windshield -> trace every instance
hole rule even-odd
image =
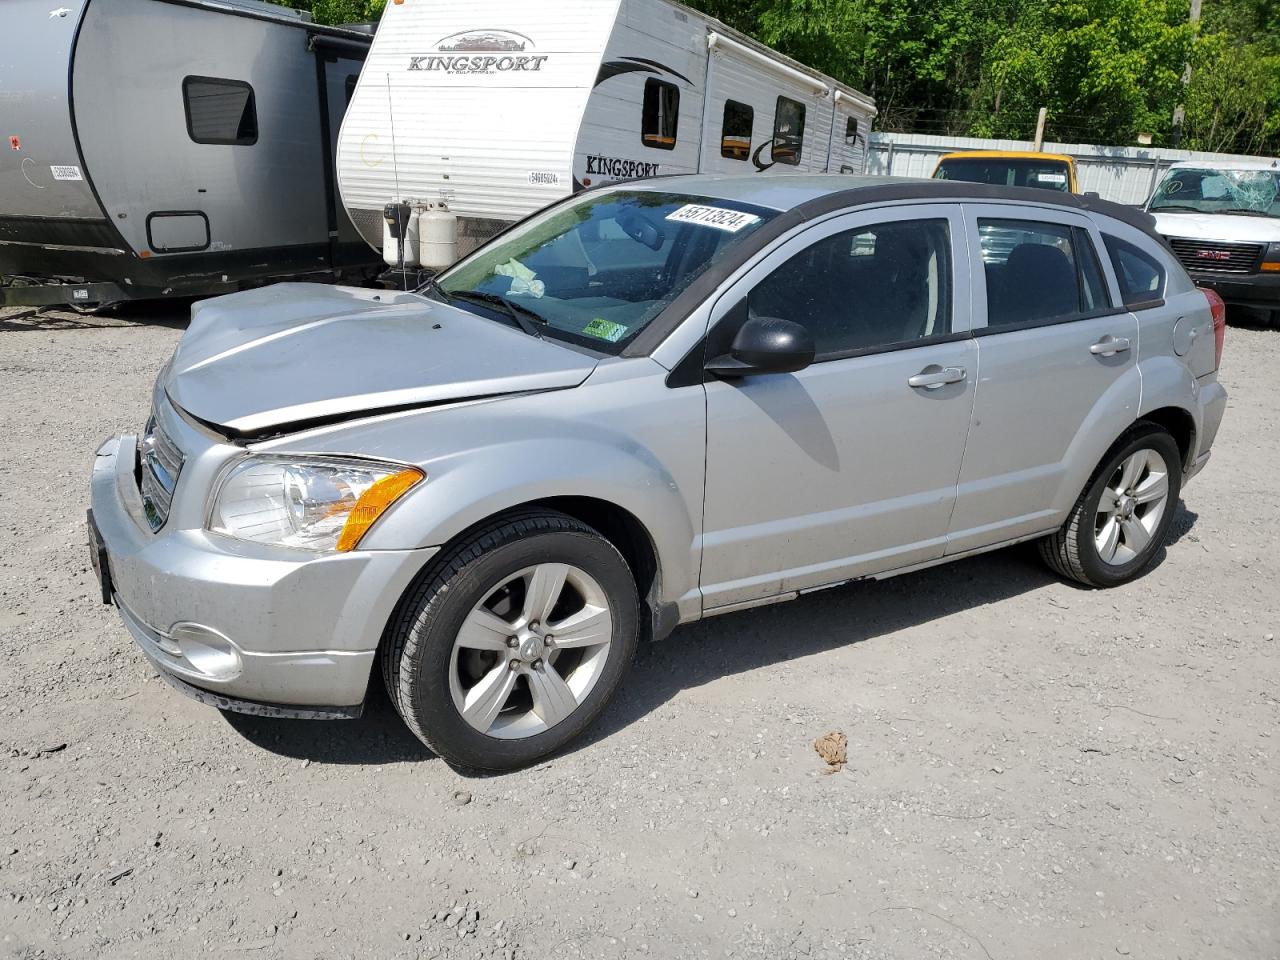
[[[1220,213],[1233,213],[1280,218],[1280,170],[1215,169],[1211,168],[1181,168],[1170,170],[1158,187],[1148,207],[1150,211]]]
[[[1070,188],[1067,163],[1056,160],[1005,158],[954,158],[942,160],[934,174],[934,179],[940,179],[1008,186],[1034,187],[1069,192]]]
[[[535,334],[577,342],[615,355],[727,249],[775,216],[777,212],[736,202],[673,193],[617,190],[586,193],[576,200],[555,207],[512,230],[440,276],[435,290],[458,306],[518,324]]]

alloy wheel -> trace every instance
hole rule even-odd
[[[1136,451],[1122,461],[1102,491],[1095,518],[1095,543],[1100,559],[1108,565],[1121,566],[1131,562],[1148,547],[1155,532],[1159,526],[1169,500],[1169,479],[1165,460],[1156,450],[1145,448]]]
[[[569,717],[591,692],[605,668],[613,635],[613,619],[606,595],[596,580],[577,566],[561,563],[541,563],[508,576],[475,605],[455,637],[449,667],[450,690],[455,708],[471,727],[489,736],[504,739],[524,738],[542,733]]]

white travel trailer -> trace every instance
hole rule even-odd
[[[337,162],[340,192],[350,217],[370,245],[384,247],[385,205],[408,202],[423,212],[443,202],[458,219],[457,254],[464,254],[502,228],[572,191],[617,180],[692,172],[861,172],[875,105],[870,98],[779,54],[701,13],[667,0],[392,0],[387,5],[340,133]],[[423,265],[441,266],[448,262],[448,243],[423,243]],[[393,263],[398,246],[393,239],[385,257]],[[406,242],[406,259],[412,264],[414,247]]]
[[[0,304],[97,306],[135,299],[222,293],[282,278],[360,279],[376,274],[378,261],[347,220],[334,184],[334,154],[340,121],[372,38],[364,30],[319,26],[294,10],[254,0],[0,0]]]

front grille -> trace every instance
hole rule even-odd
[[[171,507],[173,494],[184,460],[183,455],[153,417],[148,421],[144,436],[139,443],[140,487],[145,514],[149,525],[153,531],[159,530],[167,520]]]
[[[1238,243],[1178,238],[1169,238],[1169,244],[1185,268],[1190,271],[1199,272],[1234,273],[1250,273],[1255,271],[1262,255],[1264,245],[1251,243]]]

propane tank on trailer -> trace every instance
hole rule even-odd
[[[423,267],[431,269],[442,269],[453,264],[457,257],[457,217],[449,211],[446,202],[428,202],[420,211],[416,219],[419,263]]]
[[[418,211],[411,202],[402,202],[386,204],[383,211],[384,218],[382,258],[391,267],[416,266],[419,254],[419,220]]]

